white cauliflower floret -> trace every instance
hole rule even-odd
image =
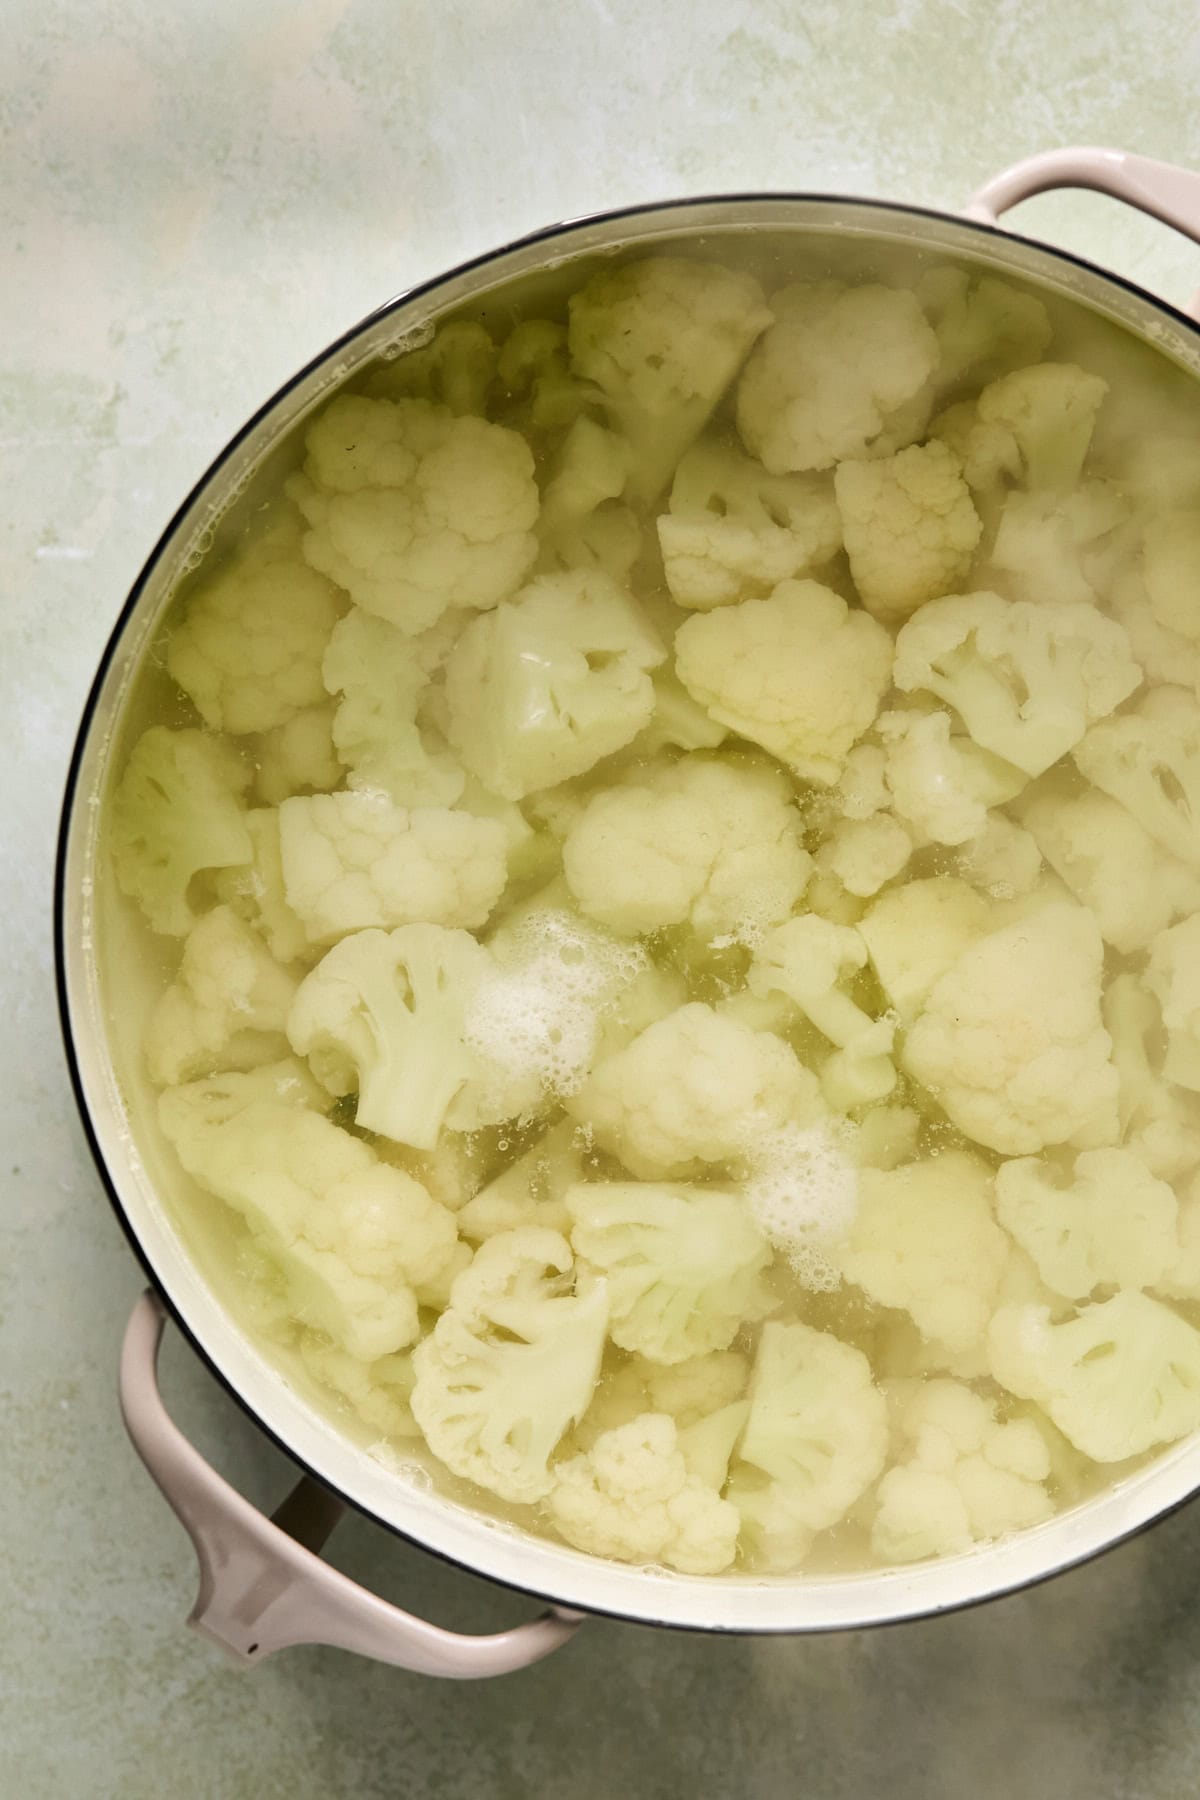
[[[890,813],[882,812],[864,820],[844,819],[838,822],[816,856],[816,867],[833,875],[852,896],[870,898],[902,872],[911,857],[914,847],[913,838],[902,823]]]
[[[409,1440],[420,1436],[408,1402],[415,1378],[410,1351],[404,1351],[369,1360],[354,1357],[318,1334],[306,1330],[297,1349],[302,1364],[317,1381],[337,1395],[339,1401],[373,1431],[387,1438]]]
[[[484,414],[496,372],[497,356],[495,344],[484,327],[474,321],[452,321],[440,326],[429,342],[390,358],[374,371],[365,387],[371,397],[388,399],[417,398],[446,405],[455,414]]]
[[[1036,297],[986,274],[973,278],[966,269],[943,264],[925,271],[915,283],[915,291],[936,335],[940,357],[934,379],[940,391],[950,390],[969,376],[975,384],[992,380],[1009,369],[1038,362],[1050,344],[1052,330],[1045,306]]]
[[[781,581],[815,571],[831,560],[841,546],[842,535],[837,506],[828,480],[804,475],[774,475],[736,449],[713,441],[699,444],[681,460],[672,488],[668,512],[659,516],[657,526],[667,585],[677,604],[702,611],[769,591]]]
[[[835,491],[851,573],[865,607],[878,618],[893,619],[907,616],[929,599],[955,591],[969,569],[983,529],[957,458],[948,445],[936,440],[904,449],[891,458],[840,463],[835,474]]]
[[[747,979],[751,992],[781,991],[794,1001],[811,1023],[836,1047],[822,1070],[822,1085],[829,1103],[838,1111],[880,1100],[895,1086],[896,1074],[891,1058],[896,1023],[885,1018],[874,1019],[843,990],[843,984],[867,966],[868,948],[858,932],[810,914],[788,920],[770,932],[755,953]]]
[[[921,1115],[913,1107],[873,1105],[854,1126],[851,1143],[854,1159],[858,1167],[890,1170],[915,1159],[922,1125]]]
[[[886,747],[886,780],[895,812],[925,838],[954,847],[976,837],[986,826],[988,809],[1011,800],[1026,783],[1023,772],[953,729],[955,723],[948,711],[912,709],[882,713],[875,726]]]
[[[962,876],[995,900],[1019,899],[1033,894],[1042,878],[1043,870],[1042,853],[1033,834],[1000,813],[988,813],[980,830],[957,846],[956,866]]]
[[[1193,868],[1200,867],[1200,707],[1191,694],[1177,687],[1159,687],[1144,696],[1132,711],[1094,726],[1074,751],[1074,759],[1084,778],[1122,804],[1167,851]]]
[[[500,348],[497,372],[501,386],[508,392],[504,413],[518,428],[537,438],[569,428],[585,408],[595,403],[597,396],[593,386],[570,373],[566,327],[547,319],[529,318],[516,323]]]
[[[154,725],[141,735],[128,759],[113,798],[111,820],[112,855],[117,880],[122,892],[139,903],[153,929],[166,935],[185,936],[199,916],[188,892],[196,874],[248,864],[253,854],[241,797],[250,780],[250,771],[228,745],[196,729],[172,730]]]
[[[787,1510],[794,1522],[812,1533],[830,1528],[839,1521],[882,1470],[887,1448],[886,1404],[862,1352],[832,1336],[798,1322],[768,1323],[762,1328],[749,1391],[750,1408],[738,1452],[742,1464],[760,1472],[787,1495]],[[750,1482],[738,1483],[735,1474],[734,1503],[743,1506],[743,1493],[753,1492]]]
[[[256,797],[267,805],[276,806],[286,798],[299,793],[327,792],[341,785],[345,775],[345,768],[337,752],[333,737],[334,707],[326,703],[304,708],[279,725],[259,736],[254,746]]]
[[[1109,1059],[1112,1042],[1099,1017],[1104,947],[1093,915],[1073,905],[1052,901],[1030,916],[991,933],[967,949],[938,980],[906,1038],[901,1061],[908,1074],[925,1085],[959,1129],[981,1145],[1017,1156],[1067,1142],[1086,1147],[1113,1141],[1117,1134],[1117,1075]]]
[[[411,633],[422,632],[451,607],[490,608],[515,590],[535,557],[538,496],[530,450],[519,434],[473,416],[455,417],[448,409],[420,400],[387,401],[340,394],[307,428],[305,471],[288,484],[309,525],[302,547],[306,562],[342,586],[359,605]]]
[[[250,849],[248,862],[220,870],[214,875],[213,884],[219,899],[257,928],[277,961],[286,964],[314,953],[304,925],[286,901],[280,846],[279,812],[275,806],[250,810],[243,817]]]
[[[649,672],[664,661],[667,651],[629,594],[600,570],[582,570],[535,580],[514,600],[475,620],[460,636],[446,666],[447,733],[454,746],[484,787],[512,801],[577,776],[631,741],[651,718],[656,700]]]
[[[355,606],[334,628],[323,662],[324,683],[330,692],[341,696],[333,720],[333,739],[340,758],[350,768],[350,788],[382,792],[397,804],[409,806],[450,806],[461,797],[465,783],[465,773],[418,722],[418,713],[429,684],[449,654],[464,616],[451,611],[415,638],[385,620]]]
[[[1195,651],[1200,635],[1200,618],[1196,604],[1196,595],[1200,585],[1200,521],[1194,507],[1184,510],[1168,512],[1150,520],[1144,529],[1141,551],[1141,571],[1146,595],[1154,618],[1162,628],[1186,640]]]
[[[1152,1284],[1158,1295],[1189,1300],[1200,1299],[1200,1176],[1194,1172],[1177,1199],[1175,1240],[1167,1267]]]
[[[1067,494],[1056,491],[1013,492],[1004,503],[990,554],[991,564],[1008,578],[1004,584],[1014,598],[1041,604],[1095,604],[1100,592],[1107,588],[1112,558],[1121,551],[1129,502],[1112,483],[1092,479]]]
[[[690,1003],[646,1028],[624,1049],[598,1064],[579,1092],[568,1100],[568,1110],[639,1179],[688,1177],[704,1165],[727,1165],[743,1159],[760,1133],[791,1123],[813,1123],[823,1112],[816,1078],[800,1064],[791,1048],[769,1032],[758,1032],[702,1003]]]
[[[1015,441],[1004,425],[980,421],[974,402],[965,401],[950,406],[935,416],[929,425],[929,439],[946,444],[959,459],[964,477],[982,521],[989,531],[994,531],[1005,497],[1021,473],[1021,457]]]
[[[851,746],[870,728],[891,678],[892,642],[884,627],[864,613],[851,610],[840,596],[817,581],[783,582],[769,598],[752,600],[688,619],[676,636],[676,670],[685,687],[716,719],[770,751],[802,777],[828,785],[837,780]]]
[[[1150,682],[1197,687],[1200,683],[1200,642],[1165,627],[1156,616],[1140,571],[1135,567],[1125,569],[1108,584],[1108,608],[1128,635],[1133,654]]]
[[[1103,792],[1089,787],[1079,791],[1062,772],[1056,771],[1023,799],[1018,813],[1046,860],[1080,902],[1094,913],[1104,939],[1124,954],[1142,949],[1176,917],[1200,907],[1200,871],[1178,860],[1152,838],[1134,814]]]
[[[734,1559],[740,1522],[736,1507],[721,1499],[716,1488],[689,1473],[674,1421],[667,1414],[646,1413],[599,1436],[589,1450],[564,1461],[555,1468],[556,1483],[547,1500],[547,1514],[565,1541],[592,1554],[627,1562],[664,1563],[687,1574],[720,1574]]]
[[[964,881],[949,875],[909,881],[877,899],[857,926],[868,950],[871,964],[889,1002],[905,1024],[914,1019],[941,977],[970,946],[986,935],[992,926],[990,908],[982,895]]]
[[[324,697],[320,662],[341,609],[336,589],[321,575],[299,562],[276,561],[258,565],[235,565],[202,586],[190,597],[181,623],[171,633],[167,646],[167,668],[210,728],[239,735],[269,731]]]
[[[1166,1079],[1191,1091],[1200,1090],[1200,914],[1194,914],[1180,923],[1158,933],[1149,945],[1149,958],[1144,977],[1146,986],[1159,1002],[1167,1040],[1163,1071]]]
[[[753,344],[773,317],[753,276],[704,261],[658,255],[599,272],[568,300],[568,337],[573,371],[595,387],[612,424],[633,447],[631,491],[635,499],[650,500],[662,489],[683,454],[698,435]]]
[[[872,744],[859,744],[849,752],[832,798],[838,811],[844,818],[854,821],[865,820],[889,808],[892,799],[886,781],[886,754],[880,746]]]
[[[433,1279],[454,1253],[457,1241],[453,1218],[411,1176],[379,1162],[371,1148],[304,1105],[262,1097],[263,1083],[243,1075],[166,1090],[159,1102],[159,1120],[188,1174],[243,1215],[258,1246],[283,1270],[295,1316],[355,1356],[369,1360],[407,1346],[419,1334],[416,1287]]]
[[[1045,1436],[1031,1417],[998,1422],[996,1405],[954,1380],[896,1382],[890,1385],[893,1436],[901,1459],[880,1480],[871,1537],[872,1552],[886,1563],[906,1563],[963,1551],[971,1546],[1044,1521],[1055,1509],[1044,1484],[1051,1473],[1051,1457]]]
[[[608,1316],[605,1284],[579,1280],[574,1274],[570,1246],[557,1232],[527,1227],[498,1235],[481,1246],[469,1268],[454,1281],[450,1305],[413,1354],[417,1377],[411,1398],[412,1411],[431,1450],[454,1473],[517,1505],[546,1498],[556,1482],[548,1460],[565,1432],[588,1410],[599,1372]]]
[[[543,570],[589,568],[602,570],[619,583],[625,581],[642,552],[642,529],[635,514],[619,500],[630,474],[632,452],[626,440],[582,415],[570,426],[544,488],[538,533],[543,549],[538,567]]]
[[[502,1232],[525,1226],[543,1227],[568,1235],[572,1222],[564,1200],[569,1190],[584,1178],[584,1157],[580,1131],[573,1120],[565,1119],[550,1127],[532,1146],[477,1192],[460,1210],[456,1219],[462,1237],[480,1243]]]
[[[751,930],[789,915],[804,890],[813,864],[802,843],[802,822],[784,773],[762,761],[734,761],[694,754],[644,771],[591,797],[567,833],[562,854],[566,881],[584,913],[617,930],[636,934],[687,922],[703,937]]]
[[[278,1059],[287,1052],[283,1034],[297,984],[295,975],[275,962],[258,935],[228,906],[218,906],[201,918],[188,935],[175,981],[162,994],[146,1026],[145,1051],[148,1070],[155,1083],[170,1085],[225,1068],[246,1068]]]
[[[894,681],[903,692],[929,691],[958,712],[976,744],[1035,777],[1082,740],[1087,728],[1113,711],[1142,681],[1123,630],[1089,605],[1042,605],[1007,601],[994,593],[980,592],[931,601],[903,626],[896,644]]]
[[[945,1151],[934,1157],[889,1170],[863,1169],[860,1175],[857,1211],[839,1258],[842,1272],[881,1305],[906,1309],[923,1335],[956,1350],[965,1349],[983,1337],[1008,1255],[1008,1243],[992,1215],[992,1173],[979,1158],[962,1151]]]
[[[1074,1318],[1055,1325],[1038,1306],[1003,1307],[994,1315],[988,1333],[991,1373],[1011,1393],[1037,1402],[1072,1445],[1097,1463],[1117,1462],[1183,1437],[1200,1427],[1200,1335],[1170,1308],[1140,1292],[1122,1291],[1103,1303],[1086,1306]]]
[[[745,1418],[746,1404],[742,1399],[749,1379],[750,1363],[744,1353],[720,1349],[673,1364],[656,1363],[640,1355],[614,1353],[602,1375],[589,1410],[571,1436],[574,1447],[589,1450],[601,1434],[649,1412],[670,1415],[679,1431],[678,1443],[690,1470],[720,1489],[724,1484],[730,1454]],[[713,1459],[727,1444],[724,1469],[716,1470]],[[708,1474],[691,1463],[707,1466]]]
[[[1154,1174],[1171,1181],[1193,1170],[1200,1161],[1200,1103],[1196,1096],[1170,1085],[1164,1075],[1165,1036],[1159,1004],[1134,974],[1127,972],[1117,975],[1109,984],[1103,999],[1103,1021],[1113,1040],[1112,1060],[1118,1076],[1118,1101],[1122,1143],[1134,1151]]]
[[[1056,1293],[1072,1299],[1087,1299],[1097,1287],[1141,1288],[1155,1285],[1169,1266],[1175,1249],[1176,1199],[1167,1183],[1153,1176],[1137,1156],[1123,1147],[1084,1151],[1075,1158],[1073,1167],[1033,1157],[1002,1162],[995,1180],[998,1219],[1035,1262],[1042,1280]]]
[[[287,904],[302,919],[312,943],[329,943],[353,930],[428,922],[453,927],[476,928],[484,923],[503,890],[507,879],[505,831],[501,823],[456,810],[396,807],[382,793],[340,793],[288,799],[279,809],[280,852]]]
[[[592,1182],[569,1189],[564,1202],[573,1221],[570,1237],[579,1264],[607,1278],[610,1301],[610,1337],[619,1347],[668,1364],[728,1346],[744,1323],[757,1321],[775,1304],[761,1277],[773,1254],[738,1195],[722,1190],[658,1183]]]
[[[1091,441],[1096,415],[1108,389],[1105,380],[1073,364],[1044,362],[1006,374],[982,390],[977,401],[978,418],[984,424],[1001,428],[1012,439],[1018,454],[1021,486],[1031,489],[1064,489],[1074,487],[1079,480]]]
[[[652,755],[666,747],[674,747],[689,751],[715,749],[729,737],[728,728],[712,718],[686,690],[671,667],[661,666],[652,675],[655,702],[653,715],[640,736],[637,747]]]
[[[771,296],[775,321],[750,357],[737,390],[737,423],[744,444],[772,473],[829,468],[841,460],[875,452],[885,454],[918,436],[929,411],[925,388],[938,360],[938,343],[912,293],[875,284],[846,288],[834,281],[796,283]]]

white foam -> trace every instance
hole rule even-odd
[[[857,1209],[858,1171],[850,1155],[846,1131],[823,1121],[809,1127],[787,1126],[757,1135],[747,1154],[747,1174],[743,1189],[748,1206],[764,1235],[786,1256],[801,1284],[816,1291],[831,1291],[839,1285],[840,1276],[833,1259],[835,1248],[846,1236]]]

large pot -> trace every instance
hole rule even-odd
[[[1121,197],[1200,240],[1200,176],[1115,151],[1054,152],[1013,168],[983,189],[963,217],[826,196],[737,196],[638,209],[554,227],[390,302],[307,367],[260,410],[203,477],[160,539],[120,615],[89,697],[68,783],[58,866],[56,920],[61,1005],[72,1076],[91,1145],[114,1206],[154,1286],[132,1318],[122,1358],[122,1409],[135,1446],[196,1543],[203,1579],[193,1623],[247,1661],[297,1641],[331,1642],[426,1672],[467,1677],[515,1669],[555,1648],[589,1611],[650,1623],[735,1632],[816,1631],[916,1618],[1002,1594],[1080,1562],[1167,1513],[1200,1489],[1200,1437],[1181,1443],[1098,1497],[1017,1537],[946,1560],[907,1569],[812,1579],[695,1578],[610,1564],[496,1523],[382,1467],[279,1374],[229,1314],[160,1196],[167,1166],[146,1132],[131,1134],[129,1070],[121,1055],[124,1007],[104,1006],[95,959],[98,807],[139,659],[180,576],[210,539],[211,529],[281,438],[331,387],[385,349],[413,340],[433,319],[509,281],[599,253],[697,240],[718,251],[731,234],[816,233],[951,254],[1081,301],[1194,375],[1200,375],[1200,327],[1189,317],[1089,264],[997,229],[997,215],[1028,194],[1054,186],[1090,186]],[[458,1638],[392,1608],[329,1568],[316,1554],[344,1503],[474,1572],[551,1600],[545,1618],[494,1638]],[[154,1379],[165,1304],[200,1354],[255,1420],[311,1473],[270,1522],[249,1506],[208,1467],[167,1418]]]

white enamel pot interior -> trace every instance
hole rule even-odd
[[[1200,1488],[1200,1437],[1180,1444],[1101,1495],[1035,1529],[958,1557],[897,1571],[806,1578],[695,1578],[601,1562],[493,1519],[431,1488],[427,1476],[390,1469],[319,1406],[315,1393],[260,1352],[227,1306],[215,1252],[221,1221],[199,1214],[186,1228],[168,1198],[185,1184],[154,1128],[135,1048],[153,989],[150,975],[125,981],[118,1000],[102,990],[95,946],[138,929],[112,894],[96,849],[100,802],[122,743],[138,724],[128,703],[138,665],[174,587],[208,543],[237,496],[272,478],[271,452],[330,388],[391,347],[420,339],[435,319],[464,308],[507,321],[506,285],[542,273],[561,294],[583,276],[580,261],[665,247],[713,254],[835,240],[852,251],[945,253],[1070,298],[1119,325],[1193,376],[1200,374],[1200,330],[1179,312],[1076,259],[977,223],[908,208],[827,197],[749,196],[683,202],[563,225],[487,257],[388,304],[308,366],[260,411],[210,468],[167,528],[123,609],[90,695],[67,787],[56,896],[60,996],[73,1080],[96,1160],[132,1244],[175,1318],[217,1375],[261,1426],[320,1481],[372,1519],[469,1570],[574,1609],[653,1623],[734,1632],[793,1632],[864,1626],[932,1614],[1002,1594],[1080,1562],[1171,1511]]]

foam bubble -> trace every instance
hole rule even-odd
[[[807,1127],[787,1126],[757,1135],[748,1152],[744,1193],[748,1205],[763,1234],[786,1256],[801,1284],[817,1291],[832,1291],[841,1280],[832,1258],[835,1246],[845,1238],[857,1208],[858,1173],[850,1154],[846,1133],[825,1122]]]

